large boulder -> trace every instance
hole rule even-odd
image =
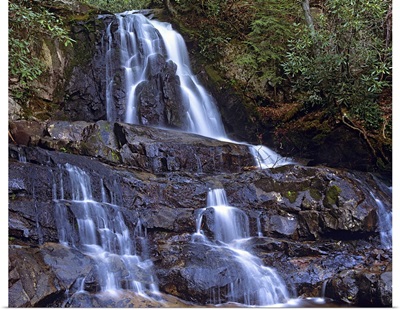
[[[188,129],[188,121],[187,117],[188,105],[183,99],[180,87],[180,78],[176,75],[177,65],[171,61],[167,61],[163,55],[159,54],[149,55],[148,62],[145,73],[147,79],[139,84],[136,91],[138,99],[138,114],[139,122],[144,125],[175,128],[183,130]]]
[[[78,251],[62,245],[58,243],[46,243],[39,247],[32,247],[28,245],[11,245],[9,249],[9,307],[45,307],[49,305],[56,305],[61,306],[68,294],[68,290],[77,290],[73,286],[90,271],[93,266],[93,261],[88,257]]]
[[[38,145],[47,149],[96,157],[111,164],[122,164],[136,169],[148,171],[154,173],[178,171],[183,171],[203,173],[217,172],[240,172],[254,165],[254,161],[247,145],[221,141],[193,134],[184,133],[180,131],[166,130],[122,123],[112,123],[104,121],[93,123],[81,121],[72,122],[62,121],[52,121],[44,125],[37,123],[35,128],[25,128],[24,124],[18,125],[24,121],[10,122],[10,128],[19,128],[23,126],[23,130],[16,131],[16,139],[23,145]],[[35,139],[29,138],[30,133]],[[35,129],[39,127],[42,131]]]

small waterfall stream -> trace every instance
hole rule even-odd
[[[380,235],[381,247],[385,249],[392,249],[392,232],[393,228],[392,224],[392,206],[391,202],[383,197],[392,197],[392,188],[388,186],[371,173],[370,175],[371,179],[360,176],[357,173],[354,179],[355,179],[360,186],[361,187],[365,187],[368,192],[370,196],[376,204],[377,208],[378,227]]]
[[[146,231],[139,218],[134,230],[130,232],[118,205],[113,204],[116,200],[111,197],[111,202],[106,201],[105,191],[102,186],[102,202],[97,201],[93,196],[90,177],[85,171],[73,165],[67,164],[61,168],[66,170],[69,176],[69,182],[63,180],[61,173],[58,184],[54,183],[53,190],[54,201],[56,206],[56,218],[60,243],[76,248],[93,258],[96,263],[96,269],[100,291],[114,293],[122,289],[126,289],[146,297],[154,296],[158,294],[157,280],[154,273],[153,264],[148,255]],[[85,279],[83,279],[79,293],[85,292]],[[70,191],[64,187],[66,183],[70,183]]]
[[[387,249],[393,248],[392,247],[392,212],[388,211],[387,209],[380,199],[376,198],[375,199],[375,200],[378,206],[378,215],[380,231],[381,242],[383,247]]]
[[[382,247],[386,249],[391,249],[392,247],[392,211],[371,191],[371,195],[375,201],[378,207],[377,210],[378,220],[380,232],[380,238]]]
[[[240,209],[230,206],[224,189],[213,189],[208,192],[207,201],[207,207],[201,210],[198,215],[196,221],[196,231],[192,237],[192,242],[196,242],[205,243],[215,247],[218,247],[230,253],[233,258],[236,262],[238,267],[237,271],[238,279],[233,280],[228,286],[227,300],[221,297],[218,291],[212,291],[213,298],[212,302],[235,302],[253,306],[263,306],[284,303],[289,300],[289,293],[284,282],[273,268],[264,266],[261,260],[246,250],[241,247],[242,242],[250,237],[249,217]],[[204,213],[210,210],[213,214],[213,226],[212,224],[213,239],[209,240],[204,234],[201,229]]]

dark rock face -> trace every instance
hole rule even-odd
[[[333,125],[321,120],[317,121],[310,117],[298,121],[297,126],[292,125],[294,129],[287,125],[288,128],[285,134],[276,134],[275,143],[282,146],[282,152],[287,152],[295,156],[312,159],[309,164],[316,165],[328,165],[331,167],[345,168],[366,171],[370,171],[374,169],[376,159],[366,141],[361,138],[359,132],[340,123]]]
[[[102,38],[104,34],[106,25],[97,15],[93,15],[86,20],[76,23],[71,27],[71,37],[76,41],[70,56],[71,62],[66,75],[66,80],[64,90],[65,95],[62,104],[62,108],[58,114],[58,119],[67,119],[75,121],[96,121],[102,119],[106,119],[105,92],[106,61],[105,52],[102,43]],[[107,21],[111,21],[110,17]]]
[[[35,127],[42,128],[42,132],[34,131],[34,139],[22,139],[23,144],[36,145],[49,149],[96,157],[111,164],[120,164],[154,173],[178,171],[203,172],[236,172],[243,171],[246,167],[253,166],[254,162],[247,145],[219,141],[193,134],[188,134],[178,131],[163,130],[140,126],[121,123],[111,123],[104,121],[93,123],[78,121],[72,123],[64,121],[48,122],[46,126],[37,123]],[[16,137],[29,137],[30,127],[23,128],[24,122],[15,122],[10,125],[14,130]]]
[[[66,298],[66,291],[72,287],[76,283],[77,279],[84,277],[90,271],[93,266],[93,261],[88,257],[76,250],[65,247],[57,243],[47,243],[38,247],[32,247],[24,245],[12,245],[9,249],[9,307],[44,307],[50,304],[57,306],[61,306],[60,302]]]
[[[183,100],[180,88],[180,83],[179,78],[176,74],[176,64],[171,61],[166,62],[165,57],[159,54],[151,55],[148,59],[148,64],[146,68],[146,75],[148,79],[140,84],[137,91],[138,100],[139,120],[141,124],[145,125],[167,127],[177,128],[183,130],[187,129],[188,125],[186,117],[188,106]]]
[[[280,274],[293,296],[319,296],[324,287],[325,296],[350,305],[375,306],[391,306],[391,250],[380,245],[376,202],[370,194],[370,187],[375,188],[374,192],[387,206],[391,205],[390,193],[379,187],[372,175],[321,167],[307,167],[295,165],[263,170],[244,171],[245,166],[251,164],[246,147],[179,132],[100,121],[95,123],[83,122],[52,122],[27,126],[15,123],[16,133],[22,132],[30,139],[21,139],[29,145],[9,145],[9,234],[10,240],[9,305],[17,307],[70,305],[90,307],[98,305],[117,306],[117,301],[97,293],[99,284],[93,274],[91,258],[75,249],[70,249],[60,244],[54,198],[60,196],[60,177],[64,176],[64,193],[66,200],[70,198],[68,179],[64,168],[66,163],[82,168],[90,177],[94,199],[101,201],[102,196],[115,197],[130,230],[134,229],[139,217],[147,231],[150,257],[153,263],[161,292],[197,305],[203,305],[210,302],[210,291],[219,291],[223,299],[226,284],[238,275],[233,261],[229,259],[229,254],[193,241],[198,211],[206,206],[208,188],[225,188],[230,205],[244,210],[249,218],[251,236],[243,246]],[[212,219],[205,213],[203,228],[205,235],[212,239]],[[83,276],[89,280],[85,283],[86,295],[74,295]],[[142,301],[126,297],[124,305],[143,305]],[[195,152],[203,164],[201,170],[195,161],[189,162]],[[69,221],[75,221],[72,212]],[[210,157],[218,151],[218,157]]]
[[[349,304],[357,304],[361,306],[391,306],[391,291],[388,291],[388,287],[391,287],[392,279],[392,272],[382,272],[382,267],[374,270],[363,270],[351,269],[342,271],[327,282],[326,291],[327,296],[334,298],[337,300],[341,300]]]

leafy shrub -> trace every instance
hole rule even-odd
[[[249,33],[245,36],[246,51],[237,58],[237,63],[245,67],[251,76],[252,73],[259,80],[269,84],[274,87],[280,84],[283,80],[281,69],[281,64],[284,60],[288,40],[293,37],[293,22],[300,17],[300,7],[297,0],[255,0],[252,5],[254,10],[254,15],[252,19]]]
[[[386,34],[385,23],[390,7],[390,2],[385,0],[327,0],[325,4],[325,9],[314,21],[315,31],[311,32],[307,25],[296,23],[295,36],[290,42],[289,47],[283,67],[285,72],[302,98],[306,110],[318,108],[330,108],[339,111],[347,111],[350,116],[364,123],[367,129],[377,129],[382,122],[378,99],[383,90],[391,85],[391,69],[392,55],[390,43]]]
[[[150,1],[146,0],[83,0],[81,1],[85,3],[99,8],[103,10],[107,10],[114,13],[118,13],[128,11],[142,9],[146,8],[149,4]]]
[[[39,4],[31,1],[23,0],[18,1],[14,0],[9,3],[9,74],[10,78],[17,81],[19,87],[13,88],[13,96],[20,99],[29,89],[30,83],[42,74],[44,67],[40,59],[34,56],[35,44],[39,43],[38,37],[46,36],[54,40],[59,40],[67,46],[73,43],[73,40],[69,37],[68,32],[64,27],[63,22],[54,14],[50,12]]]

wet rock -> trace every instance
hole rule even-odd
[[[101,284],[94,268],[88,269],[78,262],[87,259],[80,253],[68,252],[60,258],[51,254],[62,250],[47,250],[43,247],[49,242],[58,242],[56,206],[66,209],[72,226],[80,209],[72,202],[71,182],[67,169],[68,165],[75,166],[85,171],[90,179],[93,198],[112,214],[114,209],[121,213],[130,231],[134,232],[139,219],[148,236],[148,257],[153,264],[161,291],[198,304],[210,302],[210,291],[221,291],[224,297],[227,282],[239,275],[225,266],[239,267],[228,261],[231,254],[218,251],[197,241],[193,247],[192,237],[196,230],[196,220],[200,210],[205,208],[209,188],[226,188],[229,203],[248,214],[251,238],[242,246],[280,274],[294,296],[319,296],[325,282],[327,297],[356,305],[365,304],[386,305],[391,303],[390,267],[391,263],[391,250],[381,249],[377,217],[377,206],[369,194],[367,183],[376,184],[372,176],[368,174],[356,176],[362,183],[354,182],[355,175],[331,168],[302,167],[294,165],[273,169],[235,173],[213,173],[167,172],[154,174],[127,166],[115,166],[100,157],[83,156],[31,146],[17,146],[11,143],[9,169],[9,226],[10,246],[39,246],[34,254],[28,253],[36,263],[35,272],[48,274],[48,279],[43,281],[49,289],[43,289],[43,297],[35,297],[30,288],[23,289],[28,277],[22,277],[18,269],[10,268],[10,294],[23,296],[14,305],[59,304],[66,301],[65,291],[77,292],[82,276],[86,277],[84,286],[90,296],[77,297],[73,304],[89,305],[100,304],[92,298],[98,294]],[[94,123],[88,135],[82,134],[88,127],[82,123],[72,131],[66,126],[63,136],[74,137],[78,140],[101,134],[104,147],[119,148],[122,142],[129,147],[137,141],[154,141],[157,133],[161,140],[165,137],[169,143],[186,139],[186,135],[170,136],[170,131],[147,130],[143,127],[118,124],[119,130],[115,135],[115,125],[108,128],[106,122]],[[213,240],[212,220],[205,215],[201,227],[207,237]],[[331,186],[341,187],[342,191],[335,191],[333,203],[323,203]],[[124,276],[124,268],[116,261],[113,265],[117,274]],[[212,147],[216,141],[189,136]],[[160,149],[150,147],[148,155],[160,156]],[[325,220],[329,214],[336,226],[328,226]],[[296,200],[285,197],[288,191],[296,193]],[[381,200],[388,201],[384,191],[377,191]],[[22,152],[27,160],[23,163],[17,158]],[[66,270],[71,260],[77,269]],[[360,295],[365,293],[373,299],[364,299]],[[78,240],[72,231],[70,240]],[[363,275],[359,272],[368,267]]]
[[[274,232],[276,232],[283,235],[290,236],[294,234],[298,227],[298,224],[296,218],[292,217],[284,217],[276,215],[273,215],[270,219],[270,224],[269,222],[270,227],[269,229]]]
[[[182,94],[180,88],[180,78],[176,75],[177,65],[171,61],[166,61],[165,57],[159,54],[154,54],[149,57],[145,73],[147,80],[138,85],[137,91],[138,103],[138,113],[140,123],[144,125],[163,127],[177,128],[185,131],[188,127],[187,111],[189,107],[182,98]]]
[[[380,278],[378,283],[378,287],[380,299],[380,304],[388,307],[392,306],[392,273],[391,271],[389,272],[385,272],[380,275]]]
[[[300,238],[308,239],[313,240],[317,239],[319,235],[320,224],[319,223],[319,213],[316,211],[311,211],[305,210],[307,211],[300,211],[299,214],[299,230],[298,230]]]
[[[253,165],[253,159],[246,145],[224,142],[192,134],[176,131],[165,130],[121,123],[111,123],[103,121],[92,123],[81,121],[74,122],[54,121],[47,124],[45,131],[35,144],[47,149],[96,157],[112,164],[122,164],[154,173],[180,171],[184,171],[204,173],[210,173],[214,171],[225,172],[234,172],[243,171],[245,167]]]
[[[56,303],[64,298],[64,293],[73,285],[77,278],[82,277],[91,269],[93,263],[86,257],[76,250],[66,248],[59,244],[46,244],[40,247],[18,246],[19,245],[9,247],[9,269],[11,276],[9,279],[9,307],[38,307],[51,305]]]
[[[93,124],[83,121],[77,121],[72,123],[65,121],[55,121],[47,124],[46,129],[47,133],[50,137],[50,139],[55,140],[63,140],[69,142],[79,142],[84,140],[93,130]]]
[[[351,305],[357,305],[370,307],[373,306],[391,306],[392,302],[392,296],[391,298],[392,291],[391,286],[392,276],[391,272],[385,273],[365,269],[363,270],[357,270],[351,269],[342,271],[342,272],[328,281],[326,288],[326,296],[341,300]]]

